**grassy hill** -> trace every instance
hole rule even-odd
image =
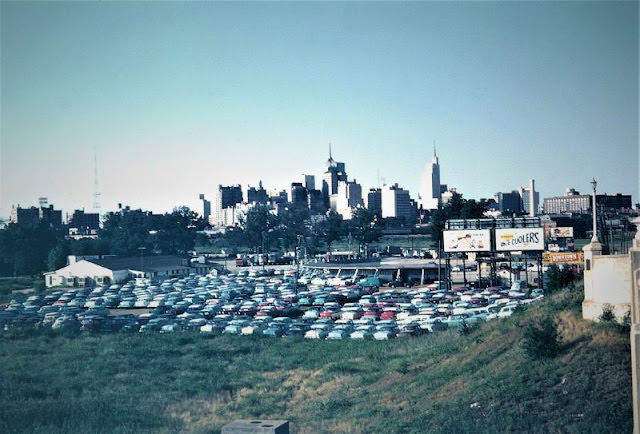
[[[565,433],[632,432],[629,335],[614,325],[586,323],[580,319],[581,286],[573,286],[532,308],[499,322],[488,323],[464,335],[454,330],[427,336],[383,342],[339,341],[335,342],[200,335],[196,333],[165,335],[129,334],[63,334],[41,331],[9,331],[0,333],[0,432],[56,433],[119,432],[219,432],[224,424],[240,418],[289,419],[292,433],[352,432],[401,433],[561,432]],[[562,341],[559,356],[532,360],[522,349],[525,326],[537,317],[550,314],[557,318]]]

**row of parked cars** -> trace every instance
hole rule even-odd
[[[363,280],[360,284],[332,286],[325,284],[313,284],[314,277],[310,275],[306,285],[297,284],[294,272],[278,272],[271,270],[246,270],[234,274],[198,276],[192,275],[183,279],[169,279],[155,284],[147,280],[130,281],[124,284],[89,288],[60,288],[30,296],[24,301],[13,300],[9,303],[0,305],[0,324],[3,329],[28,326],[89,331],[113,331],[151,333],[171,333],[188,330],[210,333],[335,340],[344,339],[389,339],[406,336],[413,336],[507,316],[517,309],[540,300],[542,294],[538,291],[528,293],[497,287],[482,289],[460,287],[447,290],[437,283],[420,288],[381,288],[369,285],[370,280]]]

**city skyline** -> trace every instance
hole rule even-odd
[[[380,183],[399,184],[417,201],[423,167],[431,158],[435,139],[441,167],[440,181],[471,199],[491,197],[495,192],[515,190],[534,178],[541,197],[562,195],[569,186],[588,193],[592,177],[598,181],[598,192],[631,194],[638,203],[638,3],[196,3],[35,3],[1,2],[2,75],[0,217],[8,218],[12,205],[31,206],[43,195],[60,210],[93,209],[94,177],[94,148],[97,155],[102,211],[114,210],[118,203],[162,213],[182,204],[199,211],[199,192],[210,196],[218,185],[257,185],[261,179],[267,189],[286,189],[303,173],[321,178],[331,141],[334,158],[347,164],[349,179],[356,179],[364,191]]]

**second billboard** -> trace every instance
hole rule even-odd
[[[496,245],[496,251],[503,251],[544,250],[544,228],[514,228],[510,229],[495,229]]]

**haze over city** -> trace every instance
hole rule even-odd
[[[0,217],[8,217],[12,205],[33,206],[41,195],[66,212],[79,208],[92,209],[94,186],[94,149],[98,164],[98,187],[103,211],[115,209],[117,202],[161,213],[183,204],[199,211],[198,193],[212,194],[218,184],[264,184],[267,189],[284,189],[302,173],[321,175],[332,142],[333,158],[345,162],[349,179],[355,178],[366,189],[382,182],[399,184],[417,198],[421,174],[437,146],[442,183],[458,189],[466,198],[481,198],[523,186],[533,177],[541,197],[562,195],[569,186],[588,193],[591,178],[598,179],[598,192],[631,194],[638,202],[638,2],[488,3],[436,2],[412,3],[291,3],[1,2],[1,176]]]

